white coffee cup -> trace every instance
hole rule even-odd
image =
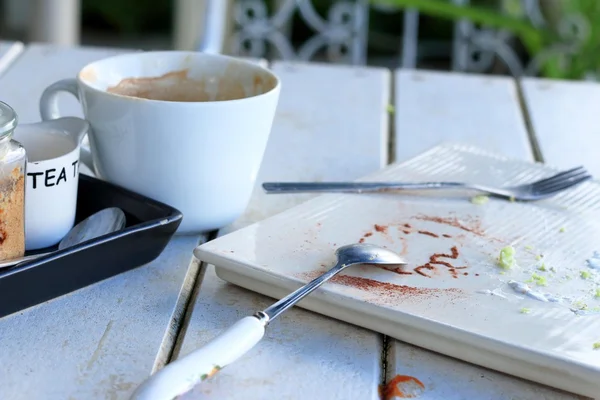
[[[50,121],[18,125],[13,138],[24,146],[28,159],[26,171],[25,204],[25,230],[26,250],[34,250],[56,245],[69,231],[74,226],[77,204],[77,196],[79,173],[80,142],[90,128],[87,122],[79,118],[68,117]]]
[[[221,55],[178,51],[161,51],[136,53],[116,56],[91,63],[79,72],[76,79],[68,79],[57,82],[46,89],[40,101],[42,120],[59,118],[57,95],[61,90],[71,93],[81,101],[86,119],[91,124],[90,141],[95,173],[98,177],[172,206],[180,210],[184,216],[178,233],[195,233],[218,229],[234,221],[243,213],[249,201],[271,129],[279,97],[280,83],[277,77],[267,69],[251,62]],[[138,83],[158,82],[166,87],[180,79],[186,83],[178,86],[176,92],[193,100],[196,93],[201,93],[204,101],[179,101],[147,99],[107,91],[128,78],[153,78]]]

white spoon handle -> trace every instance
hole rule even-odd
[[[169,364],[142,383],[132,395],[131,400],[171,400],[188,391],[198,383],[208,379],[225,366],[233,362],[243,355],[261,340],[265,332],[265,322],[253,316],[249,316],[242,319],[210,341],[204,346]]]

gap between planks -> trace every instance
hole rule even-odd
[[[390,89],[389,87],[388,110],[387,116],[388,120],[388,135],[387,158],[386,156],[387,165],[394,163],[396,158],[395,155],[396,142],[395,119],[396,106],[395,91],[395,74],[391,71],[389,81]],[[381,334],[380,333],[382,346],[380,370],[380,387],[384,388],[387,383],[387,375],[389,351],[391,340],[387,335]]]
[[[543,163],[544,159],[534,127],[531,119],[531,115],[525,98],[521,80],[520,78],[514,78],[514,83],[517,93],[520,108],[522,115],[524,125],[527,132],[530,143],[532,153],[534,160]]]
[[[172,336],[168,352],[162,360],[158,360],[152,372],[153,373],[174,360],[179,358],[181,350],[189,325],[194,309],[193,305],[194,305],[199,294],[201,285],[203,281],[208,266],[205,262],[200,263],[197,259],[193,259],[196,264],[196,269],[193,277],[187,286],[190,290],[186,299],[184,308],[181,313],[182,317],[176,331]],[[207,242],[217,237],[217,232],[213,232],[207,239]]]
[[[201,280],[203,275],[203,269],[198,260],[192,255],[192,259],[188,267],[177,301],[173,315],[168,328],[162,341],[155,361],[150,374],[153,374],[166,365],[172,360],[185,324],[188,317],[188,310],[193,303],[197,294],[196,288]],[[198,245],[212,239],[214,235],[202,235],[198,242]]]

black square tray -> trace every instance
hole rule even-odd
[[[10,314],[68,293],[145,264],[157,258],[166,246],[178,228],[183,218],[182,213],[174,208],[112,184],[80,173],[79,178],[76,223],[106,207],[119,207],[126,215],[126,227],[116,232],[99,237],[16,266],[0,270],[0,318]],[[58,249],[54,247],[41,250],[39,252]]]

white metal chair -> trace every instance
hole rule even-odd
[[[370,7],[375,7],[380,11],[396,12],[393,7],[374,6],[367,0],[345,0],[333,1],[325,19],[318,15],[311,0],[279,0],[273,2],[275,6],[272,15],[268,15],[267,0],[206,0],[204,27],[196,50],[210,52],[226,52],[233,54],[261,58],[276,58],[290,60],[310,60],[321,50],[325,50],[327,62],[355,64],[365,64],[367,60],[366,53],[369,28],[368,24]],[[477,30],[468,20],[456,23],[452,49],[452,69],[463,71],[483,71],[490,67],[494,60],[495,49],[482,48],[473,44],[469,39],[478,34],[493,35],[487,30]],[[402,17],[404,27],[400,55],[399,65],[405,68],[415,68],[419,57],[419,13],[415,10],[405,10]],[[291,22],[292,16],[297,12],[316,34],[295,50],[285,32]],[[469,0],[448,0],[458,4],[465,4]],[[233,20],[236,26],[232,30],[230,25]],[[268,48],[276,50],[268,54]]]
[[[325,50],[327,62],[354,64],[365,64],[367,60],[368,19],[371,6],[369,0],[338,0],[333,2],[325,18],[318,15],[311,0],[204,0],[206,4],[204,27],[197,51],[220,52],[259,58],[274,58],[288,60],[311,60],[319,51]],[[541,60],[557,51],[565,52],[565,44],[552,46],[534,57],[528,64],[524,65],[512,43],[513,38],[507,31],[479,28],[467,19],[455,22],[451,55],[451,69],[456,71],[487,72],[497,60],[501,61],[513,76],[536,75]],[[407,68],[415,68],[424,44],[418,38],[419,12],[411,9],[403,11],[403,34],[398,65]],[[582,35],[590,32],[589,23],[584,16],[566,15],[560,23],[565,33],[563,38],[571,50],[583,39]],[[297,12],[307,24],[316,34],[295,50],[286,34],[293,15]],[[537,27],[546,23],[540,10],[543,0],[520,0],[521,12]],[[459,5],[468,4],[470,0],[447,0]],[[274,11],[269,16],[267,3],[274,3]],[[571,31],[579,32],[580,37],[568,37]],[[234,30],[230,27],[232,20],[235,24]]]

